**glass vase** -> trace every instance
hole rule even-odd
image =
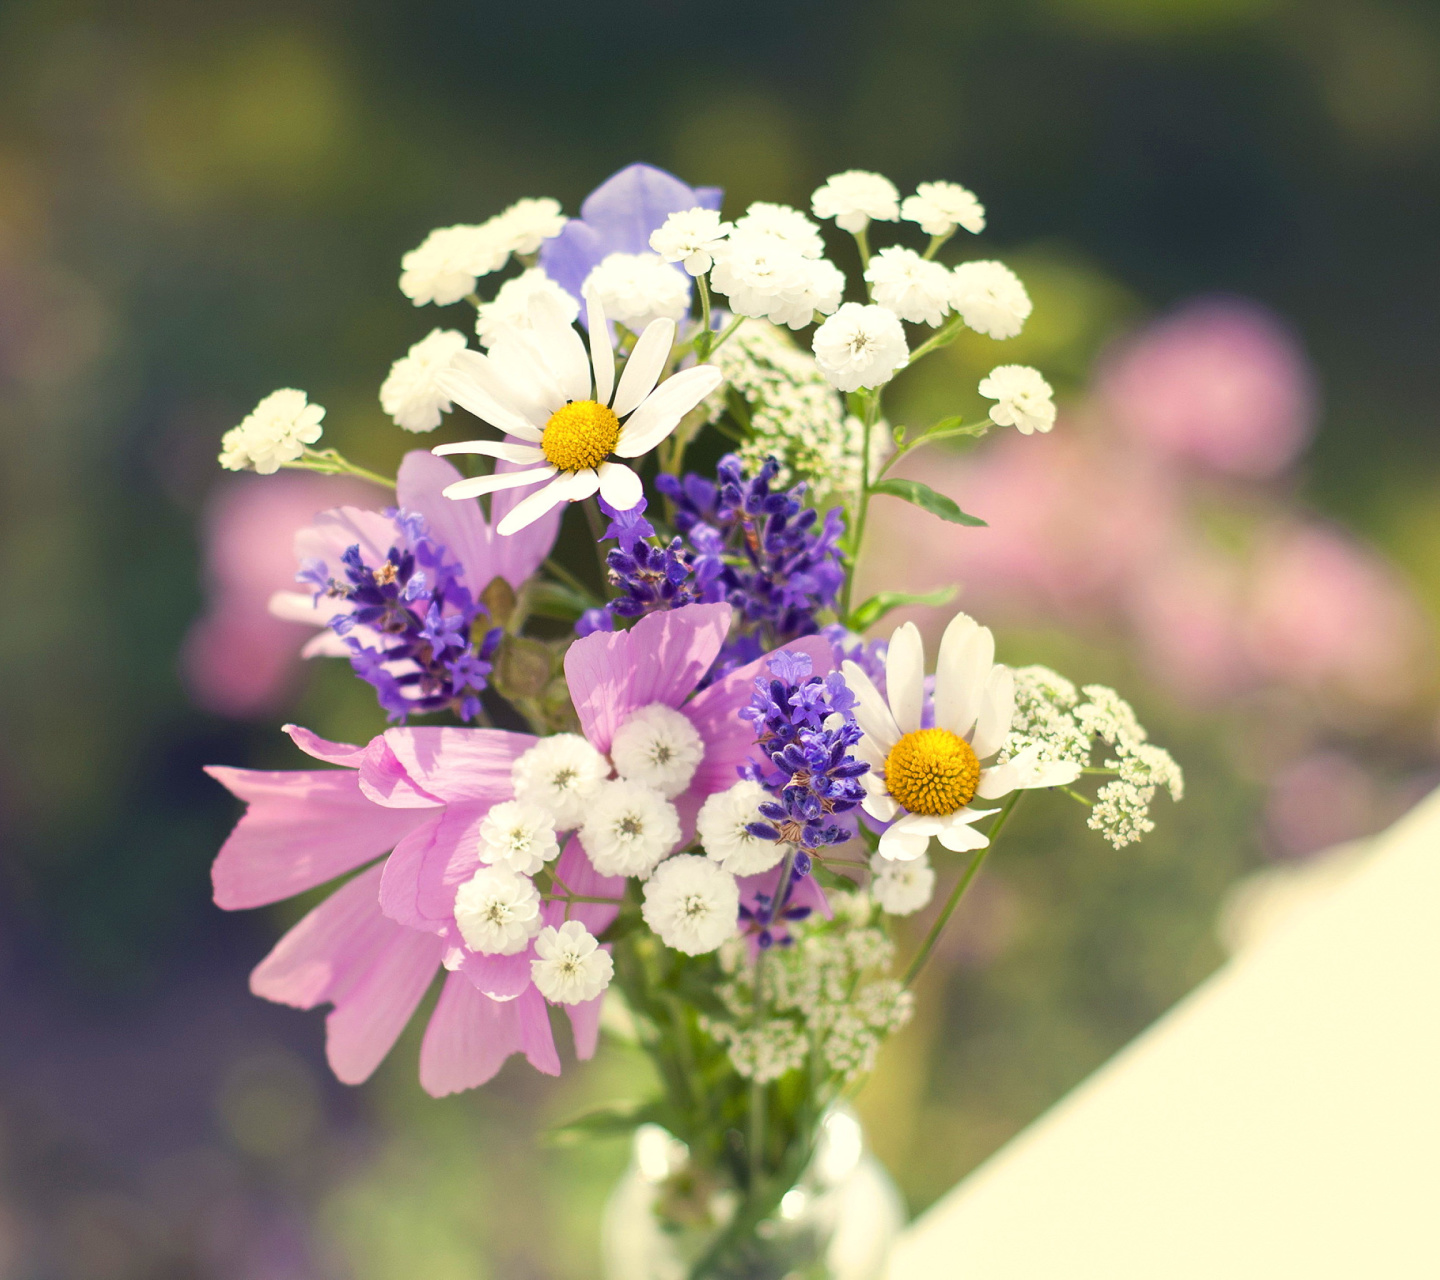
[[[602,1253],[606,1280],[810,1280],[883,1280],[891,1246],[905,1219],[900,1195],[882,1165],[867,1151],[860,1122],[848,1107],[831,1108],[820,1124],[814,1154],[804,1174],[779,1201],[778,1208],[697,1275],[695,1268],[706,1257],[740,1205],[737,1192],[722,1189],[698,1195],[685,1146],[660,1126],[644,1125],[635,1134],[630,1164],[609,1199],[602,1226]]]

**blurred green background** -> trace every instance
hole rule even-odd
[[[913,1025],[891,1046],[861,1102],[874,1143],[918,1211],[1221,963],[1216,916],[1231,885],[1257,868],[1376,830],[1437,781],[1432,625],[1440,609],[1440,312],[1440,10],[1404,0],[850,0],[789,4],[358,2],[10,1],[0,11],[0,558],[8,583],[0,643],[0,1280],[592,1277],[599,1207],[626,1154],[615,1142],[559,1152],[535,1145],[537,1127],[644,1084],[640,1066],[617,1045],[555,1084],[514,1063],[483,1093],[433,1102],[419,1092],[409,1036],[365,1088],[338,1087],[324,1071],[321,1016],[267,1006],[247,995],[246,975],[298,908],[225,916],[209,904],[208,865],[235,812],[201,764],[295,765],[275,725],[290,717],[338,737],[376,731],[381,714],[342,669],[284,671],[259,696],[227,702],[180,673],[185,634],[207,607],[204,537],[229,489],[214,461],[220,435],[275,386],[301,386],[328,408],[326,441],[382,470],[414,444],[381,415],[375,392],[391,361],[445,317],[411,308],[395,287],[399,257],[433,226],[482,220],[522,195],[555,195],[572,213],[589,188],[635,158],[726,189],[731,214],[756,197],[802,204],[829,172],[874,167],[901,185],[943,177],[970,185],[989,207],[990,229],[964,252],[1011,260],[1037,300],[1030,331],[1010,347],[958,343],[895,408],[904,421],[972,405],[975,377],[1007,358],[1043,367],[1066,407],[1055,437],[1100,442],[1087,477],[1134,452],[1112,438],[1092,368],[1114,342],[1196,295],[1242,295],[1293,330],[1319,392],[1309,452],[1262,476],[1184,478],[1181,522],[1229,556],[1242,530],[1293,523],[1331,530],[1362,555],[1417,640],[1385,697],[1291,686],[1274,674],[1216,696],[1183,696],[1121,609],[1087,605],[1083,620],[994,598],[1006,656],[1119,685],[1188,770],[1191,794],[1144,844],[1114,852],[1056,798],[1021,811],[1014,843],[977,887]],[[1296,834],[1285,815],[1344,793],[1338,818]]]

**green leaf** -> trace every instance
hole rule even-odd
[[[648,1103],[621,1102],[597,1108],[551,1128],[545,1136],[552,1145],[572,1145],[585,1140],[629,1135],[639,1125],[655,1121],[660,1114],[662,1104],[653,1101]]]
[[[914,446],[939,440],[965,436],[977,438],[986,434],[992,424],[987,417],[967,424],[962,417],[957,415],[943,419],[935,423],[914,442]]]
[[[986,527],[988,522],[964,512],[953,500],[918,481],[908,479],[892,478],[877,482],[872,488],[871,493],[893,496],[916,505],[949,522],[967,526]]]
[[[527,601],[531,612],[540,616],[574,622],[593,603],[566,585],[535,579],[527,585]]]
[[[957,588],[952,585],[921,594],[901,592],[883,592],[870,597],[855,609],[846,621],[846,626],[851,630],[860,632],[877,622],[893,609],[906,605],[915,604],[938,606],[948,603],[956,594]]]

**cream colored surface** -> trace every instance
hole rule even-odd
[[[1291,914],[965,1181],[910,1228],[891,1263],[890,1280],[1290,1280],[1433,1280],[1440,1275],[1440,793],[1435,793],[1380,839],[1359,869]]]

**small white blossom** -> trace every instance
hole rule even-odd
[[[864,231],[871,220],[896,221],[899,217],[899,194],[894,184],[880,174],[865,171],[851,170],[830,177],[812,196],[812,212],[820,219],[834,218],[840,229],[853,233]]]
[[[759,804],[769,796],[761,783],[746,779],[738,782],[727,790],[709,795],[701,807],[696,820],[697,834],[707,855],[735,875],[744,876],[758,874],[776,865],[792,847],[788,844],[756,836],[748,830],[750,824],[766,821],[759,811]]]
[[[816,331],[812,344],[818,365],[837,389],[843,392],[852,392],[862,387],[873,388],[884,384],[908,359],[909,352],[901,322],[892,311],[882,306],[846,303]]]
[[[613,736],[610,755],[620,777],[650,786],[669,800],[688,786],[705,752],[704,742],[692,723],[681,711],[657,702],[637,710]]]
[[[542,299],[563,317],[566,323],[573,323],[579,315],[579,302],[540,268],[535,267],[502,284],[493,300],[483,304],[477,309],[476,331],[482,345],[488,347],[511,331],[532,329],[534,325],[535,304]]]
[[[531,962],[532,980],[545,998],[554,1003],[575,1005],[595,999],[609,984],[613,976],[613,962],[610,954],[599,946],[594,936],[579,921],[569,920],[556,927],[547,926],[540,931],[535,940],[535,957]]]
[[[508,955],[523,951],[541,927],[539,894],[528,878],[501,867],[483,867],[457,889],[454,907],[456,924],[467,946],[477,953]]]
[[[649,241],[651,248],[667,262],[682,264],[688,275],[697,276],[708,273],[712,267],[714,254],[732,229],[731,224],[722,220],[718,211],[701,207],[670,214],[665,223],[651,234]]]
[[[957,266],[952,273],[953,283],[952,305],[970,328],[996,339],[1006,339],[1019,334],[1032,309],[1032,303],[1022,282],[1008,267],[998,261],[972,261]]]
[[[521,199],[484,225],[493,227],[508,253],[527,255],[535,253],[544,241],[559,235],[567,221],[557,200],[547,197]]]
[[[736,932],[739,908],[739,890],[734,876],[706,858],[682,853],[660,864],[644,887],[643,919],[666,945],[691,956],[715,951],[725,940]]]
[[[789,206],[767,202],[753,202],[735,224],[734,238],[759,241],[770,240],[791,249],[806,258],[820,258],[824,251],[823,240],[818,226],[799,210]]]
[[[737,234],[718,249],[710,283],[716,291],[726,296],[734,314],[765,319],[797,329],[813,323],[815,312],[828,313],[840,305],[845,283],[843,273],[826,259],[805,257],[793,246],[773,237],[743,236]]]
[[[645,877],[680,842],[681,832],[678,815],[673,805],[658,791],[641,783],[622,779],[604,783],[586,807],[580,838],[593,865],[602,875]]]
[[[608,255],[586,277],[582,292],[595,295],[603,306],[606,316],[637,333],[657,317],[679,322],[689,309],[690,289],[687,277],[656,253],[629,254],[616,252]]]
[[[906,198],[901,205],[901,216],[905,219],[917,223],[927,235],[947,237],[959,226],[975,234],[981,233],[985,225],[985,208],[972,192],[955,182],[939,181],[919,184],[915,195]]]
[[[482,821],[479,834],[481,861],[525,875],[532,875],[559,854],[559,845],[555,830],[555,820],[549,811],[537,805],[520,801],[509,801],[493,806]]]
[[[457,331],[437,329],[410,347],[406,356],[394,362],[380,389],[380,401],[383,409],[401,428],[414,432],[427,432],[439,426],[443,414],[452,410],[452,401],[435,383],[435,374],[448,366],[453,357],[467,346],[465,336]]]
[[[950,309],[953,290],[953,279],[950,270],[938,263],[926,260],[913,250],[896,245],[879,250],[870,260],[863,277],[872,285],[873,302],[894,312],[903,320],[937,326]]]
[[[925,856],[913,861],[901,862],[884,858],[877,854],[871,860],[873,878],[870,887],[871,895],[882,910],[891,915],[909,915],[925,907],[932,899],[935,883],[935,874]]]
[[[567,733],[546,737],[516,759],[511,766],[516,800],[529,802],[552,813],[559,829],[574,829],[584,821],[590,804],[610,772],[609,761],[581,735]]]
[[[420,245],[403,256],[399,289],[418,306],[432,302],[442,306],[455,303],[474,290],[477,277],[499,270],[508,259],[510,251],[506,236],[493,219],[482,225],[459,225],[433,230]]]
[[[321,421],[325,413],[323,406],[308,403],[304,392],[294,389],[280,389],[264,398],[240,424],[226,432],[222,439],[219,460],[222,466],[231,470],[253,469],[260,474],[274,474],[283,463],[297,460],[303,456],[306,446],[317,442],[322,433]]]
[[[980,395],[1000,401],[989,412],[991,420],[1001,426],[1013,425],[1023,434],[1028,435],[1036,431],[1047,433],[1054,427],[1057,412],[1051,386],[1038,371],[1028,366],[1006,365],[997,367],[978,384]]]
[[[726,1022],[703,1017],[701,1027],[719,1043],[725,1046],[732,1066],[742,1078],[767,1083],[803,1066],[809,1054],[809,1041],[801,1028],[788,1018],[771,1019],[754,1028],[741,1028]]]

